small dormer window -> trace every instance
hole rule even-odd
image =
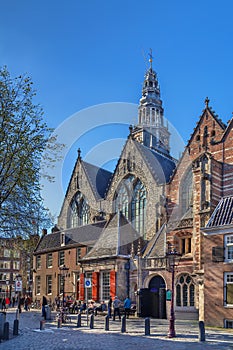
[[[61,246],[64,246],[65,244],[65,233],[62,232],[61,235]]]

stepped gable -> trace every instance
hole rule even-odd
[[[176,167],[177,163],[175,159],[171,157],[159,152],[149,148],[140,143],[136,141],[134,141],[136,145],[136,146],[143,158],[143,159],[147,164],[152,174],[156,181],[159,181],[159,183],[164,183],[164,182],[168,183]]]
[[[82,161],[83,168],[86,174],[91,187],[97,199],[105,198],[104,197],[105,193],[108,185],[112,177],[112,173],[102,168],[96,166],[92,164]]]
[[[71,246],[75,244],[85,245],[89,246],[93,246],[99,238],[104,227],[107,221],[102,221],[94,224],[86,225],[71,229],[58,231],[54,233],[44,235],[41,239],[34,253],[40,253],[51,250],[63,249],[68,246]],[[65,235],[65,245],[61,247],[61,235],[63,232]]]
[[[106,225],[99,239],[95,244],[92,250],[82,259],[83,261],[88,260],[100,258],[123,256],[128,256],[131,252],[132,243],[139,239],[140,235],[132,226],[121,212],[120,214],[117,213],[112,217]]]
[[[158,231],[148,243],[144,253],[143,256],[144,257],[154,257],[152,258],[159,257],[163,257],[165,256],[166,246],[166,224],[163,224],[159,231]]]
[[[233,224],[233,196],[228,197],[222,198],[215,209],[206,226],[206,228],[208,228],[220,226],[229,225]]]

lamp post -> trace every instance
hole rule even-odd
[[[18,315],[18,312],[21,313],[21,302],[20,298],[21,300],[22,284],[22,276],[19,274],[16,275],[15,286],[15,292],[17,293],[18,301],[17,314],[15,315]],[[17,319],[17,316],[16,317]]]
[[[64,265],[59,267],[60,270],[62,274],[62,282],[63,288],[62,295],[63,293],[62,307],[64,308],[65,291],[65,281],[66,273],[69,269],[69,268],[65,266],[65,263]]]
[[[171,250],[171,251],[167,253],[167,257],[168,261],[169,269],[171,271],[172,275],[172,284],[171,299],[170,318],[169,328],[168,337],[171,338],[176,337],[175,328],[175,321],[174,302],[174,289],[175,271],[175,262],[176,258],[182,256],[174,249]]]
[[[6,280],[6,297],[8,297],[8,292],[9,292],[8,288],[10,281],[11,280]]]

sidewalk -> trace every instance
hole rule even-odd
[[[90,325],[87,321],[86,315],[82,315],[82,323],[81,328],[77,328],[77,315],[71,315],[72,319],[70,324],[63,324],[61,328],[57,328],[57,323],[55,320],[56,313],[52,312],[52,320],[47,320],[45,324],[45,329],[40,332],[41,310],[35,310],[21,313],[19,320],[19,335],[13,337],[12,334],[13,323],[16,315],[15,310],[10,309],[7,313],[6,321],[9,323],[11,333],[10,340],[0,342],[0,350],[35,350],[45,349],[54,350],[60,350],[64,349],[73,350],[87,350],[96,349],[101,350],[107,347],[113,350],[138,350],[158,348],[160,350],[194,350],[198,349],[227,350],[233,350],[233,330],[206,328],[206,342],[199,342],[198,337],[199,332],[198,327],[198,323],[193,321],[176,321],[176,337],[171,339],[167,337],[169,326],[169,320],[150,320],[151,332],[149,336],[145,336],[145,323],[144,319],[133,317],[126,320],[126,333],[121,333],[121,322],[118,320],[109,322],[109,331],[105,331],[105,318],[97,315],[94,319],[94,329],[90,329]]]

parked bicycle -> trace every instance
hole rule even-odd
[[[62,323],[66,323],[71,322],[71,317],[67,308],[60,308],[60,309],[57,314],[56,317],[57,322],[59,320],[61,320]]]

